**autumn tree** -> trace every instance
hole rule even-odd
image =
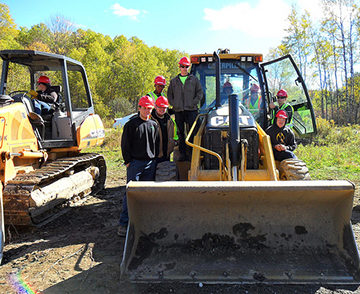
[[[312,24],[309,13],[307,12],[300,16],[295,6],[293,6],[290,14],[288,17],[289,24],[289,28],[285,30],[287,34],[282,42],[289,52],[294,56],[295,60],[297,60],[299,68],[305,82],[307,78],[307,67],[309,63],[309,57],[311,53],[311,49],[310,45],[308,41]]]
[[[61,15],[50,16],[50,18],[47,22],[47,26],[51,33],[50,35],[51,39],[51,43],[49,44],[51,48],[53,53],[61,54],[66,55],[73,46],[72,39],[73,33],[77,30],[76,24],[67,18]]]
[[[8,6],[2,3],[0,3],[0,49],[19,49],[20,47],[16,40],[17,34],[18,36],[18,31],[15,23],[11,16]]]

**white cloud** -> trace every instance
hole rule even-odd
[[[269,37],[274,37],[278,38],[284,36],[284,30],[287,26],[286,21],[287,17],[291,11],[291,7],[282,0],[275,0],[271,1],[265,0],[260,0],[256,7],[252,7],[249,3],[251,2],[244,2],[227,6],[219,10],[215,10],[208,8],[203,9],[205,14],[204,19],[210,21],[212,24],[211,30],[227,30],[232,29],[237,30],[258,38]]]
[[[141,13],[140,12],[139,10],[132,9],[128,9],[121,6],[121,5],[117,3],[111,6],[111,8],[115,11],[113,13],[118,16],[122,17],[123,16],[127,16],[131,18],[129,19],[136,20],[137,20],[137,16]]]

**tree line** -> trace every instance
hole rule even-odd
[[[81,62],[86,69],[96,111],[103,119],[108,118],[121,117],[136,111],[139,98],[154,89],[154,80],[157,75],[165,76],[167,82],[178,73],[178,60],[186,53],[176,50],[162,49],[155,46],[149,47],[141,40],[136,37],[127,38],[122,35],[111,38],[106,35],[89,30],[80,29],[73,23],[63,16],[59,15],[51,16],[46,23],[35,24],[31,28],[23,27],[17,28],[7,5],[0,3],[0,50],[7,49],[16,49],[35,50],[65,55]]]
[[[317,115],[328,120],[333,120],[337,125],[358,124],[360,119],[360,73],[355,70],[359,67],[360,9],[359,4],[353,0],[321,0],[323,18],[319,19],[312,17],[308,11],[301,14],[297,6],[293,5],[288,20],[289,25],[286,30],[286,34],[279,46],[270,50],[268,58],[278,57],[290,53],[295,59],[310,91],[311,96]]]

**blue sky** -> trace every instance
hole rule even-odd
[[[165,49],[175,49],[189,53],[211,53],[219,48],[230,48],[231,52],[250,52],[267,54],[269,48],[278,46],[285,33],[284,29],[288,27],[286,19],[290,12],[292,3],[296,3],[299,8],[306,9],[314,16],[320,11],[317,5],[318,0],[226,0],[222,1],[184,0],[179,1],[165,0],[158,1],[140,0],[133,1],[105,0],[96,1],[88,0],[48,0],[44,2],[25,0],[7,0],[2,2],[9,6],[10,13],[18,26],[30,27],[41,22],[48,22],[51,16],[61,15],[76,24],[79,28],[92,30],[113,37],[117,35],[123,35],[128,38],[135,36],[142,40],[149,46],[155,46]]]

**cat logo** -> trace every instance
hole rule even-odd
[[[277,134],[276,137],[276,141],[284,145],[285,145],[285,137],[283,133],[281,132]]]
[[[211,118],[210,121],[211,126],[216,126],[214,127],[223,126],[228,126],[229,124],[229,116],[215,116]],[[244,126],[249,125],[249,122],[250,116],[240,116],[239,119],[239,125]]]

